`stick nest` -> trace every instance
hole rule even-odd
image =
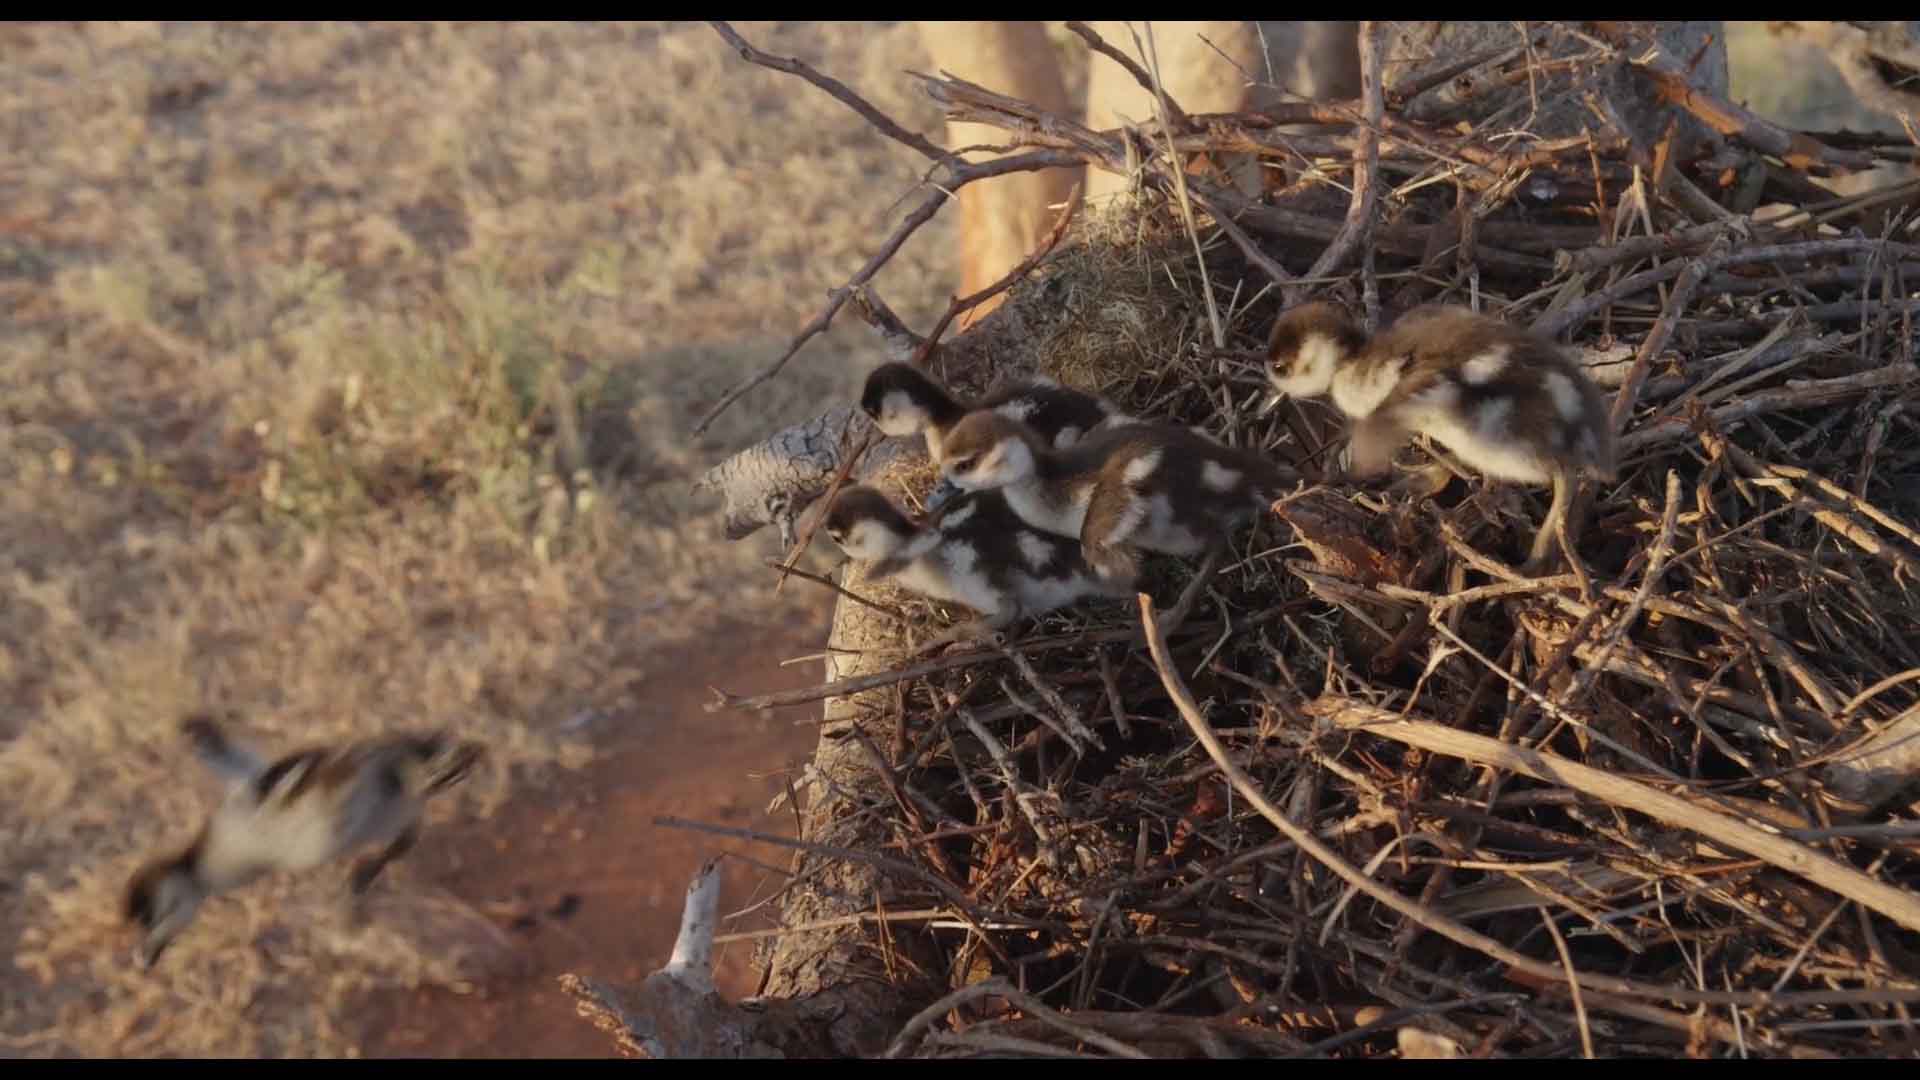
[[[1091,604],[1027,624],[1009,652],[984,651],[850,698],[890,773],[852,805],[893,839],[883,854],[953,886],[890,872],[861,934],[896,967],[955,992],[903,1031],[897,1053],[1453,1056],[1914,1054],[1920,985],[1920,739],[1920,609],[1914,595],[1920,501],[1914,318],[1920,267],[1911,209],[1878,192],[1837,200],[1738,132],[1688,154],[1618,133],[1547,143],[1487,125],[1464,134],[1383,113],[1371,164],[1356,106],[1311,106],[1325,125],[1294,152],[1271,116],[1204,117],[1178,132],[1184,176],[1164,165],[1165,129],[1093,134],[955,79],[927,80],[955,117],[1001,124],[1015,144],[1065,149],[1110,168],[1135,138],[1140,182],[1126,200],[1082,212],[1065,242],[1007,297],[1029,311],[1037,368],[1155,420],[1188,424],[1314,471],[1337,450],[1341,424],[1315,402],[1255,415],[1265,388],[1260,347],[1284,296],[1333,295],[1382,324],[1415,302],[1457,302],[1557,336],[1620,404],[1621,479],[1600,488],[1572,570],[1532,580],[1514,571],[1546,498],[1464,477],[1418,504],[1351,484],[1309,485],[1251,529],[1160,666],[1145,647],[1133,604]],[[1343,864],[1406,902],[1399,911],[1293,840],[1223,775],[1168,692],[1177,682],[1257,791]],[[1301,284],[1344,221],[1357,169],[1378,195],[1353,265]],[[1288,174],[1256,200],[1203,168],[1204,154],[1251,153]],[[965,334],[932,360],[956,385],[977,390],[993,365],[960,363]],[[930,606],[870,584],[863,595],[905,611],[916,641],[938,625]],[[1155,557],[1146,588],[1167,605],[1193,568]],[[1498,942],[1502,955],[1463,942],[1452,926]]]

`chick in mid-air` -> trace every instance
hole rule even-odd
[[[1379,475],[1390,468],[1392,455],[1414,435],[1425,435],[1492,480],[1552,486],[1553,502],[1533,541],[1526,569],[1536,573],[1548,563],[1563,524],[1571,540],[1580,524],[1569,516],[1577,480],[1583,473],[1609,482],[1616,476],[1615,442],[1607,407],[1597,387],[1553,343],[1527,331],[1462,308],[1435,305],[1415,308],[1370,341],[1337,305],[1314,301],[1282,314],[1268,342],[1273,406],[1284,397],[1305,398],[1326,395],[1350,419],[1349,466],[1356,476]],[[1437,493],[1447,473],[1430,470],[1427,490]]]
[[[406,853],[417,840],[426,800],[463,779],[485,752],[478,743],[455,740],[443,734],[389,736],[294,752],[268,763],[230,740],[210,717],[195,716],[181,725],[197,756],[227,783],[227,794],[186,848],[148,862],[130,879],[124,898],[124,915],[143,932],[135,957],[142,968],[150,967],[174,939],[191,924],[204,901],[275,871],[308,871],[363,847],[377,846],[379,851],[354,866],[349,879],[352,898],[365,893],[388,863]]]

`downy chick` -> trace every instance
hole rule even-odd
[[[1228,547],[1231,529],[1255,516],[1297,481],[1291,470],[1252,453],[1222,445],[1183,426],[1140,423],[1098,430],[1065,449],[1050,448],[1027,424],[991,412],[977,410],[947,433],[943,475],[957,486],[969,491],[1000,490],[1014,513],[1033,528],[1080,538],[1085,561],[1114,588],[1131,591],[1140,570],[1132,548],[1184,557],[1204,553],[1202,568],[1162,624],[1168,630],[1182,622],[1215,572]]]
[[[1424,434],[1489,478],[1525,484],[1552,484],[1553,502],[1532,544],[1527,571],[1539,572],[1555,549],[1555,533],[1564,523],[1571,538],[1579,526],[1568,518],[1577,479],[1582,472],[1610,482],[1615,476],[1615,442],[1607,407],[1598,389],[1552,342],[1504,322],[1457,307],[1431,305],[1411,310],[1370,342],[1341,309],[1328,302],[1312,302],[1287,311],[1276,324],[1269,341],[1270,379],[1275,389],[1269,408],[1285,396],[1303,398],[1326,394],[1350,420],[1350,470],[1357,476],[1378,475],[1390,468],[1392,455],[1415,434]],[[1428,472],[1428,492],[1444,487],[1445,471]]]
[[[197,756],[229,785],[223,801],[183,851],[148,862],[131,878],[124,897],[124,915],[143,931],[135,959],[147,969],[192,921],[203,901],[274,871],[308,871],[359,848],[378,844],[381,850],[354,866],[348,882],[354,899],[365,893],[388,863],[406,853],[417,840],[426,799],[462,780],[485,752],[478,743],[454,740],[443,734],[389,736],[293,752],[269,763],[229,740],[217,724],[201,715],[181,725]]]
[[[862,409],[888,436],[907,437],[923,431],[928,454],[936,465],[942,460],[945,435],[971,410],[988,410],[1026,422],[1048,444],[1060,449],[1071,445],[1089,432],[1102,427],[1128,424],[1134,421],[1100,396],[1062,386],[1045,376],[1030,376],[989,392],[971,406],[960,402],[932,377],[907,363],[891,362],[876,367],[865,382],[861,402]],[[936,509],[958,491],[944,483],[927,497],[928,509]]]
[[[858,485],[843,489],[826,515],[824,529],[849,557],[871,562],[869,579],[889,578],[909,590],[932,598],[962,604],[979,612],[982,618],[952,628],[923,646],[921,652],[931,651],[954,641],[1000,631],[1022,617],[1054,610],[1088,597],[1125,595],[1100,579],[1086,563],[1075,540],[1030,527],[1017,516],[998,492],[967,492],[950,499],[917,527],[885,496],[872,487]]]

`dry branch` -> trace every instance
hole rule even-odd
[[[1732,849],[1745,852],[1873,909],[1911,930],[1920,931],[1920,896],[1875,880],[1809,848],[1641,784],[1552,755],[1513,747],[1487,738],[1401,717],[1361,703],[1329,698],[1304,705],[1305,712],[1342,730],[1363,731],[1438,753],[1443,753],[1561,785],[1595,798],[1691,830]]]
[[[1652,81],[1664,98],[1680,105],[1716,131],[1781,160],[1793,169],[1823,173],[1835,167],[1850,170],[1872,168],[1872,155],[1863,152],[1833,149],[1801,132],[1790,131],[1693,84],[1677,59],[1655,53],[1631,58],[1632,66]],[[1618,23],[1589,23],[1592,31],[1621,49],[1632,49],[1636,44],[1627,30]]]

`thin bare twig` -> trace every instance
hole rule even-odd
[[[886,136],[937,162],[954,163],[953,154],[920,135],[903,128],[843,84],[825,75],[799,59],[775,57],[749,45],[727,22],[710,20],[708,24],[746,60],[752,63],[785,73],[799,76],[850,107]]]
[[[1081,37],[1090,48],[1110,58],[1119,64],[1149,93],[1164,101],[1170,126],[1176,134],[1190,129],[1192,124],[1187,115],[1139,64],[1116,47],[1108,43],[1084,21],[1066,21],[1066,28]]]
[[[1365,245],[1373,228],[1374,209],[1377,198],[1380,134],[1385,118],[1382,79],[1385,43],[1385,24],[1373,21],[1362,21],[1359,31],[1362,124],[1354,154],[1352,194],[1345,220],[1334,240],[1315,261],[1305,278],[1320,279],[1332,274],[1355,252]],[[1296,305],[1304,298],[1301,285],[1295,283],[1286,298],[1288,308]]]
[[[1910,929],[1920,930],[1920,896],[1873,879],[1810,848],[1620,776],[1539,751],[1522,749],[1482,736],[1415,721],[1354,701],[1325,697],[1306,706],[1305,711],[1342,729],[1366,731],[1437,753],[1447,754],[1570,787],[1606,802],[1693,830],[1714,842],[1751,855],[1855,901]]]
[[[1566,983],[1575,1012],[1584,1056],[1590,1061],[1596,1056],[1589,1022],[1581,989],[1577,978],[1570,977]],[[1555,946],[1563,967],[1569,972],[1575,971],[1570,951],[1551,914],[1544,906],[1535,906]]]
[[[693,428],[693,435],[703,434],[716,419],[744,395],[776,376],[808,340],[827,330],[838,312],[898,251],[908,237],[936,214],[961,186],[980,180],[1012,173],[1054,167],[1073,167],[1083,163],[1078,156],[1061,150],[1043,150],[976,163],[966,163],[950,166],[946,184],[928,195],[896,228],[884,244],[848,282],[832,291],[823,310],[795,336],[784,351],[767,366],[728,389]]]
[[[970,311],[1006,290],[1031,271],[1053,251],[1065,234],[1078,206],[1081,185],[1076,182],[1067,195],[1064,206],[1049,231],[1031,253],[1001,278],[968,297],[951,299],[948,308],[934,328],[919,345],[911,361],[916,367],[925,367],[929,357],[948,327],[956,317]]]
[[[891,606],[871,600],[847,589],[827,578],[788,565],[776,560],[764,560],[764,566],[819,584],[840,595],[889,617],[896,622],[904,623],[909,621],[904,613]]]
[[[1650,985],[1633,980],[1579,973],[1543,964],[1409,899],[1360,872],[1308,830],[1289,821],[1262,793],[1259,786],[1232,760],[1173,666],[1163,637],[1159,634],[1151,594],[1138,594],[1144,633],[1161,680],[1190,729],[1237,792],[1283,835],[1338,876],[1382,904],[1446,938],[1531,975],[1559,982],[1577,979],[1585,987],[1652,999],[1688,1003],[1703,993],[1714,993],[1714,999],[1759,1005],[1780,1000],[1774,995],[1758,992],[1703,992]],[[1489,750],[1487,763],[1522,772],[1515,761],[1546,756],[1520,751],[1494,740],[1407,721],[1385,722],[1393,714],[1354,702],[1322,699],[1320,711],[1340,726],[1406,738],[1407,729],[1433,729],[1505,752],[1495,757]],[[1757,837],[1770,851],[1774,842],[1788,845],[1801,866],[1818,859],[1824,875],[1829,867],[1850,881],[1863,875],[1742,824],[1743,836]],[[1892,908],[1920,907],[1920,900],[1880,883],[1867,881],[1865,891]],[[1560,771],[1572,766],[1611,782],[1632,783],[1555,758],[1555,765],[1527,775],[1564,782]],[[1659,796],[1680,806],[1684,817],[1693,809],[1670,796]],[[1920,990],[1901,991],[1920,1001]]]

